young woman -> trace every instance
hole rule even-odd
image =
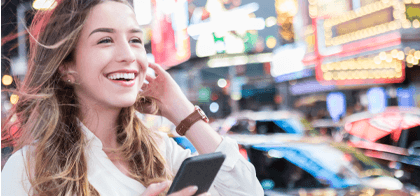
[[[148,63],[140,29],[130,4],[124,0],[113,1],[99,0],[61,0],[52,11],[38,11],[31,28],[31,44],[28,71],[22,84],[18,89],[20,99],[10,114],[18,120],[6,122],[3,136],[12,135],[13,140],[2,140],[15,146],[16,152],[10,157],[2,172],[2,195],[144,195],[164,195],[173,177],[183,160],[191,156],[190,151],[183,149],[167,136],[146,128],[136,115],[136,110],[145,113],[157,112],[178,126],[178,131],[189,139],[200,154],[222,151],[227,157],[209,192],[215,195],[263,195],[263,191],[255,175],[254,167],[240,155],[236,143],[228,138],[221,138],[203,119],[189,123],[190,114],[199,115],[198,111],[182,92],[170,75],[157,64]],[[193,195],[198,188],[188,187],[172,195]],[[148,66],[155,71],[156,76],[146,75]],[[12,134],[9,130],[17,127],[18,131]]]

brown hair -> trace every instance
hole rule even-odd
[[[87,176],[87,162],[84,151],[85,145],[85,137],[80,127],[79,118],[81,121],[83,117],[79,115],[79,104],[73,87],[62,80],[59,68],[69,62],[73,61],[73,55],[79,35],[89,13],[92,8],[105,0],[62,0],[57,2],[56,6],[53,10],[38,11],[33,20],[30,30],[30,47],[28,71],[21,85],[18,85],[16,92],[19,96],[19,101],[11,110],[8,118],[2,130],[2,140],[3,144],[15,145],[15,151],[26,145],[31,146],[27,153],[27,170],[32,190],[35,195],[98,195],[97,191],[89,184]],[[145,127],[135,113],[135,106],[123,108],[118,119],[117,141],[120,146],[117,150],[125,160],[129,162],[130,176],[146,186],[154,182],[173,178],[170,173],[154,139],[156,134]],[[125,0],[114,0],[126,4],[130,6],[130,3]],[[145,100],[142,96],[138,94],[138,100]],[[16,116],[16,121],[10,120]]]

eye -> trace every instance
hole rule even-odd
[[[112,39],[108,37],[102,39],[97,43],[100,44],[112,43]]]
[[[139,38],[132,38],[130,41],[130,43],[137,43],[142,44],[142,40]]]

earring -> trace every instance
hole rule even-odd
[[[71,83],[71,80],[69,79],[66,81],[69,83]]]

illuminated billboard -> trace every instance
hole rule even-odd
[[[352,6],[352,1],[350,0],[309,0],[309,7],[308,5],[309,14],[311,18],[324,17],[334,17],[339,16],[351,10]]]
[[[154,58],[156,63],[161,64],[165,69],[179,64],[189,59],[191,55],[189,37],[187,33],[188,21],[188,4],[187,0],[151,0],[154,19],[152,25],[151,45]]]
[[[364,57],[360,57],[356,59],[349,59],[336,62],[324,63],[317,67],[316,68],[316,76],[317,80],[324,84],[347,85],[365,84],[386,83],[400,83],[404,81],[405,77],[405,63],[399,54],[401,52],[395,49],[389,52],[382,52],[375,56]]]
[[[191,57],[212,57],[220,55],[226,56],[250,53],[254,53],[271,52],[273,48],[279,45],[278,40],[278,28],[274,1],[237,0],[190,0],[188,5],[189,15],[189,23],[187,32],[190,37]]]
[[[332,26],[331,30],[332,32],[332,38],[359,31],[360,30],[365,29],[390,22],[394,20],[393,13],[394,10],[393,7],[389,7],[382,10],[368,14],[362,17],[357,18]]]
[[[406,22],[405,9],[404,3],[396,0],[391,0],[387,1],[378,1],[360,8],[360,9],[347,12],[339,16],[326,19],[323,24],[325,39],[325,46],[336,46],[363,39],[394,31],[403,27]]]
[[[363,84],[392,83],[399,83],[404,81],[405,77],[405,66],[410,66],[417,65],[420,58],[420,51],[418,54],[419,58],[415,58],[415,51],[409,54],[403,50],[402,35],[400,29],[406,29],[411,27],[410,19],[412,19],[413,27],[415,28],[416,19],[410,15],[406,15],[407,4],[397,0],[383,0],[381,1],[375,1],[358,9],[346,12],[338,16],[317,20],[318,42],[320,56],[315,68],[316,75],[316,79],[323,84],[348,85]],[[407,5],[414,8],[416,5]]]

